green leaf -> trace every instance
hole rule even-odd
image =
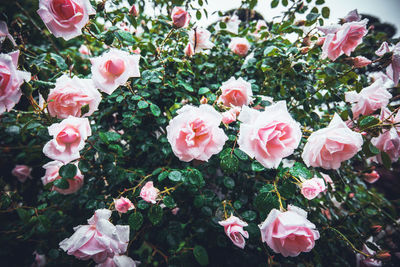
[[[113,132],[99,132],[99,136],[101,140],[102,141],[107,144],[110,144],[108,143],[113,142],[119,140],[121,136],[119,133]]]
[[[329,67],[329,66],[325,68],[325,73],[329,76],[336,76],[337,74],[336,70],[331,67]]]
[[[298,178],[300,177],[305,179],[309,179],[312,178],[312,174],[307,168],[305,165],[299,162],[295,162],[294,166],[289,169],[289,173],[294,176]]]
[[[391,159],[388,154],[382,151],[380,155],[382,160],[382,162],[384,166],[386,169],[390,169],[391,167],[392,162]]]
[[[78,164],[78,166],[80,170],[80,171],[84,173],[89,171],[90,169],[90,165],[88,161],[86,160],[80,160]]]
[[[104,43],[107,45],[111,45],[113,43],[115,36],[113,32],[111,31],[109,31],[105,34],[104,39]]]
[[[371,143],[368,144],[369,150],[370,152],[375,155],[378,154],[379,154],[379,149]]]
[[[248,158],[247,154],[238,148],[235,148],[234,150],[234,154],[241,160],[246,161],[244,160],[248,160]]]
[[[174,200],[171,196],[166,195],[163,199],[163,203],[164,203],[166,207],[170,208],[174,208],[176,205],[175,201]]]
[[[162,181],[166,178],[168,177],[168,172],[163,172],[159,174],[158,177],[158,181]]]
[[[251,167],[252,171],[256,172],[260,172],[265,170],[265,167],[261,165],[258,161],[253,161],[251,165]]]
[[[330,14],[330,9],[327,7],[323,7],[321,11],[323,17],[325,18],[329,18]]]
[[[48,251],[48,255],[51,259],[55,259],[58,258],[59,254],[59,250],[55,249],[50,249],[49,253]]]
[[[69,183],[67,179],[63,178],[59,179],[58,179],[54,181],[53,185],[57,187],[57,188],[64,189],[68,189],[69,187]]]
[[[227,173],[233,173],[238,171],[239,166],[239,162],[238,158],[234,155],[229,153],[221,158],[220,163],[220,165],[223,171]]]
[[[190,92],[194,92],[194,90],[192,86],[182,81],[180,81],[179,84],[186,90]]]
[[[223,181],[224,185],[229,189],[233,189],[235,185],[235,181],[231,178],[229,177],[225,177]]]
[[[77,173],[77,168],[75,164],[66,164],[68,165],[63,165],[59,170],[59,174],[62,178],[71,179],[75,177]]]
[[[154,116],[158,117],[159,115],[160,117],[161,112],[160,108],[156,105],[155,104],[151,104],[150,107],[150,109]]]
[[[248,211],[243,212],[241,216],[247,221],[254,221],[257,217],[257,213],[251,210],[246,210]]]
[[[168,175],[168,177],[171,181],[178,182],[182,180],[182,176],[181,172],[177,171],[171,171]]]
[[[200,20],[202,16],[201,12],[198,10],[196,12],[196,16],[197,20]]]
[[[192,169],[187,172],[187,176],[189,180],[190,183],[199,187],[203,187],[205,184],[205,182],[202,174],[199,170],[195,169]]]
[[[61,70],[65,70],[68,69],[68,66],[65,61],[64,58],[63,58],[59,55],[54,53],[50,53],[51,58],[54,59],[57,65]]]
[[[321,5],[325,3],[325,0],[317,0],[316,3],[316,5]]]
[[[274,8],[278,6],[279,2],[279,0],[273,0],[271,3],[271,8]]]
[[[193,253],[196,260],[201,266],[205,266],[209,264],[209,261],[208,254],[205,248],[199,245],[196,245],[193,250]]]
[[[16,209],[18,215],[21,220],[25,222],[28,221],[31,216],[30,216],[28,211],[22,208],[17,208],[19,209]]]
[[[130,228],[136,231],[140,229],[143,223],[143,215],[139,212],[137,211],[129,215],[128,221]]]
[[[287,5],[288,7],[288,0],[282,0],[282,5],[286,7]]]
[[[306,17],[307,21],[312,21],[316,20],[319,16],[319,14],[317,13],[309,13]]]
[[[364,129],[370,127],[379,123],[380,121],[380,120],[372,116],[365,116],[367,117],[363,117],[359,122],[360,129]]]
[[[201,87],[198,92],[198,94],[202,95],[203,94],[210,92],[210,89],[206,87]]]
[[[132,34],[128,32],[123,30],[120,30],[116,32],[116,36],[119,40],[124,41],[125,41],[131,45],[135,43],[135,39],[133,38]]]
[[[142,100],[138,102],[138,108],[141,109],[142,109],[146,108],[150,105],[145,101]]]
[[[148,213],[148,217],[150,221],[153,225],[155,225],[161,222],[163,214],[163,210],[160,206],[156,205],[152,205],[154,206],[151,206]]]
[[[86,104],[82,106],[81,109],[81,116],[82,116],[89,112],[90,106],[89,108],[89,104]]]
[[[264,56],[272,56],[275,51],[275,50],[279,49],[275,46],[269,46],[265,48],[263,54],[264,52]]]

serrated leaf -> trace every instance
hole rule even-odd
[[[223,157],[222,157],[220,161],[220,165],[223,171],[227,173],[233,173],[237,171],[239,167],[239,161],[237,157],[234,155],[228,154]]]
[[[327,7],[323,7],[321,11],[323,17],[325,18],[329,18],[330,14],[330,9]]]
[[[225,177],[223,181],[223,182],[226,188],[227,187],[229,189],[233,189],[235,185],[235,181],[231,178],[229,177]]]
[[[136,231],[140,229],[143,223],[143,215],[139,212],[137,211],[131,214],[130,215],[128,219],[129,226],[134,230]]]
[[[236,148],[234,149],[234,153],[240,160],[244,160],[244,161],[248,159],[249,158],[246,153],[239,149],[240,148]]]
[[[363,117],[359,122],[360,129],[364,129],[370,127],[379,123],[380,121],[380,120],[372,116],[365,116],[367,117]]]
[[[166,207],[170,208],[174,208],[176,205],[175,201],[174,200],[171,196],[166,195],[163,199],[163,203],[164,203]]]
[[[99,132],[99,136],[101,140],[102,141],[107,144],[111,143],[109,142],[114,142],[120,139],[121,137],[122,136],[118,133],[114,132]]]
[[[251,210],[248,210],[244,212],[241,215],[243,218],[244,219],[247,221],[254,221],[257,217],[257,213]]]
[[[133,37],[131,33],[123,30],[120,30],[115,33],[117,38],[122,41],[125,41],[131,45],[135,43],[135,39]]]
[[[162,181],[166,178],[168,177],[168,172],[163,172],[159,174],[158,177],[158,181]]]
[[[265,167],[261,165],[258,161],[253,161],[251,165],[251,167],[252,171],[256,172],[260,172],[265,170]]]
[[[199,187],[203,187],[205,184],[205,182],[202,174],[199,170],[195,169],[192,169],[187,172],[187,176],[189,180],[190,183]]]
[[[273,0],[270,5],[271,5],[271,8],[274,8],[278,6],[279,2],[279,0]]]
[[[299,162],[295,162],[294,166],[289,169],[289,173],[294,176],[298,178],[301,178],[308,179],[312,178],[312,174],[307,168],[305,165]]]

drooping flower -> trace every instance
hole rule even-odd
[[[319,195],[320,193],[325,191],[326,189],[325,182],[324,184],[324,179],[316,177],[315,177],[311,179],[304,180],[301,185],[301,194],[306,198],[309,200],[313,199]]]
[[[390,59],[390,63],[386,69],[386,75],[393,81],[395,86],[397,86],[400,78],[400,43],[399,41],[396,45],[392,45],[390,48],[389,46],[385,41],[375,53],[379,56],[381,57],[386,53],[387,53],[391,52],[392,54]]]
[[[12,175],[16,177],[20,182],[24,183],[27,179],[28,178],[32,179],[31,173],[32,169],[32,168],[26,165],[16,165],[12,171]]]
[[[248,226],[248,224],[237,217],[232,215],[227,219],[222,221],[217,222],[224,227],[224,230],[227,236],[230,238],[234,245],[238,246],[238,247],[243,249],[245,246],[245,238],[249,238],[249,235],[247,231],[244,231],[243,227]]]
[[[189,13],[182,7],[175,6],[172,11],[171,13],[171,17],[173,24],[174,27],[177,28],[187,27],[189,25],[190,17]]]

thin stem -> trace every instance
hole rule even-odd
[[[350,242],[348,238],[338,230],[335,228],[328,226],[327,230],[328,229],[330,229],[332,230],[340,236],[347,244],[351,246],[351,247],[354,251],[363,255],[368,258],[372,258],[372,255],[370,255],[362,251],[357,249],[352,242]]]
[[[279,202],[280,206],[280,210],[283,211],[286,209],[283,207],[282,200],[281,196],[278,190],[276,185],[276,181],[274,181],[274,184],[275,192],[277,195]]]

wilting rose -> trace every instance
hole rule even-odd
[[[372,61],[367,58],[366,58],[362,56],[358,56],[354,58],[353,59],[353,66],[356,68],[361,68],[366,66],[372,63]]]
[[[171,17],[173,24],[174,27],[177,28],[187,27],[189,25],[190,17],[189,13],[183,8],[181,7],[175,6],[172,11],[171,13]]]
[[[28,178],[32,179],[31,172],[32,170],[33,169],[26,165],[16,165],[12,171],[12,175],[16,177],[20,182],[24,183],[27,179]]]
[[[235,121],[236,121],[237,117],[240,112],[241,108],[239,107],[234,107],[229,110],[222,113],[222,122],[225,124],[229,124]]]
[[[390,48],[389,45],[385,42],[383,42],[379,49],[375,52],[377,55],[381,57],[386,53],[392,52],[392,57],[391,55],[390,63],[386,69],[386,75],[393,81],[395,86],[397,86],[399,81],[400,75],[400,43],[399,41],[396,45],[392,45]]]
[[[186,56],[191,57],[195,54],[194,49],[192,43],[189,42],[185,48],[185,50],[184,51]]]
[[[143,186],[140,192],[140,197],[147,202],[155,204],[158,196],[159,190],[156,188],[154,186],[152,181],[149,181]]]
[[[207,104],[196,107],[187,104],[177,111],[178,116],[172,119],[167,127],[167,137],[170,144],[175,155],[182,161],[188,162],[194,159],[204,161],[208,161],[212,155],[219,153],[222,149],[225,143],[228,138],[224,132],[219,126],[222,120],[222,116],[211,106]]]
[[[365,19],[361,21],[356,21],[345,23],[341,27],[319,28],[321,30],[322,28],[325,33],[329,32],[326,36],[324,43],[322,47],[322,57],[323,59],[327,57],[333,61],[335,61],[340,55],[345,54],[349,56],[362,41],[362,38],[366,35],[368,31],[366,27],[368,21],[369,20]]]
[[[78,50],[82,55],[89,56],[91,55],[91,52],[87,46],[82,44],[79,48],[79,50]]]
[[[238,141],[239,148],[252,158],[254,158],[267,168],[277,168],[282,159],[292,154],[294,150],[298,147],[302,135],[301,133],[300,126],[290,115],[287,110],[285,101],[280,101],[270,106],[267,106],[263,112],[243,106],[240,114],[238,120],[242,122],[240,126]]]
[[[315,177],[311,179],[304,180],[301,185],[301,194],[306,198],[309,200],[313,199],[319,195],[319,193],[324,192],[326,189],[325,182],[324,184],[324,179]]]
[[[400,137],[397,132],[395,128],[391,128],[390,130],[386,130],[377,137],[375,137],[371,139],[371,143],[375,146],[381,151],[387,153],[390,158],[392,162],[396,162],[400,156]],[[376,157],[378,161],[378,162],[383,163],[383,161],[380,154],[379,153]]]
[[[136,267],[137,265],[137,263],[131,258],[125,255],[114,255],[114,257],[110,258],[112,257],[107,258],[106,261],[103,262],[95,266],[98,267]]]
[[[224,227],[224,230],[227,236],[230,238],[234,245],[238,246],[238,247],[243,249],[245,246],[245,238],[249,238],[249,235],[247,231],[244,231],[243,227],[248,226],[248,224],[237,217],[232,215],[227,219],[222,221],[217,222]]]
[[[373,171],[369,173],[365,173],[362,175],[363,179],[369,183],[371,183],[371,184],[376,182],[380,177],[379,173],[374,170]]]
[[[110,95],[121,85],[123,85],[127,82],[130,77],[140,77],[139,65],[140,55],[132,55],[127,52],[120,50],[116,49],[112,49],[108,52],[104,53],[99,57],[91,58],[92,67],[91,68],[92,74],[92,78],[95,85],[102,91]]]
[[[338,169],[343,161],[345,161],[353,157],[360,150],[363,143],[362,134],[350,130],[342,120],[339,115],[335,113],[333,119],[327,127],[314,132],[310,135],[303,150],[302,157],[307,166],[317,167],[321,167],[325,169]]]
[[[392,95],[388,92],[382,79],[377,79],[374,83],[367,87],[361,90],[359,94],[354,91],[348,92],[345,93],[345,98],[346,102],[353,103],[352,109],[353,117],[357,118],[361,115],[367,115],[372,114],[375,110],[383,108],[387,106]]]
[[[9,33],[8,28],[6,22],[2,21],[0,21],[0,45],[6,39],[4,38],[9,38],[9,39],[12,43],[14,46],[18,46],[17,45],[11,34]]]
[[[265,221],[259,226],[261,233],[262,242],[264,242],[276,253],[280,253],[285,257],[289,256],[294,257],[298,256],[301,252],[307,252],[311,251],[315,244],[315,240],[319,239],[320,235],[314,224],[307,220],[307,212],[300,208],[289,205],[288,207],[288,211],[282,212],[276,209],[272,209]]]
[[[43,149],[43,153],[48,157],[54,160],[60,161],[66,164],[80,157],[79,151],[85,146],[85,141],[87,137],[91,135],[91,130],[89,122],[87,118],[78,118],[70,116],[66,119],[65,119],[59,123],[55,123],[48,127],[49,135],[54,137],[53,139],[46,143]]]
[[[250,48],[250,44],[247,40],[246,38],[237,37],[233,37],[228,47],[234,53],[240,56],[246,56]]]
[[[91,116],[98,108],[98,106],[101,101],[101,95],[95,87],[91,79],[81,79],[75,76],[71,79],[68,75],[64,75],[56,80],[55,88],[51,89],[47,99],[49,114],[60,119],[66,119],[68,116],[81,117],[81,108],[87,104],[90,110],[82,116]]]
[[[230,79],[222,83],[222,85],[220,88],[222,93],[218,101],[223,103],[223,105],[227,107],[236,106],[240,107],[244,105],[248,105],[251,103],[253,94],[250,83],[242,79],[243,78],[236,79],[232,76]]]
[[[61,179],[61,177],[59,174],[59,170],[64,164],[61,162],[57,161],[53,161],[43,165],[43,167],[46,171],[44,176],[41,178],[43,183],[43,185],[45,185],[56,180]],[[53,186],[52,190],[59,192],[59,193],[64,195],[71,194],[76,192],[82,187],[84,178],[79,169],[80,168],[77,168],[77,172],[74,178],[70,179],[67,179],[69,186],[68,188],[62,189],[55,186]],[[78,167],[76,162],[75,165]]]
[[[118,225],[114,226],[109,220],[112,212],[106,209],[100,209],[95,211],[95,213],[88,221],[88,225],[80,225],[74,228],[75,233],[69,238],[67,238],[60,242],[60,248],[67,252],[69,256],[70,254],[81,260],[93,259],[97,263],[101,263],[107,260],[108,257],[113,257],[117,255],[125,253],[128,245],[129,237],[129,225]]]
[[[135,208],[131,201],[127,198],[121,197],[118,199],[114,199],[114,205],[116,209],[119,213],[125,213]]]
[[[18,63],[19,51],[15,51],[8,54],[0,54],[0,115],[6,111],[10,111],[19,101],[22,94],[20,88],[24,81],[30,81],[30,73],[22,71],[17,70]]]
[[[51,33],[56,37],[63,37],[66,41],[82,34],[81,29],[89,22],[89,15],[92,15],[96,13],[89,0],[39,0],[39,9],[37,12]]]
[[[189,33],[189,41],[193,46],[194,49],[194,53],[197,53],[207,49],[212,49],[215,45],[209,40],[211,36],[211,33],[207,30],[203,28],[199,27],[196,27],[198,28],[192,29]]]

